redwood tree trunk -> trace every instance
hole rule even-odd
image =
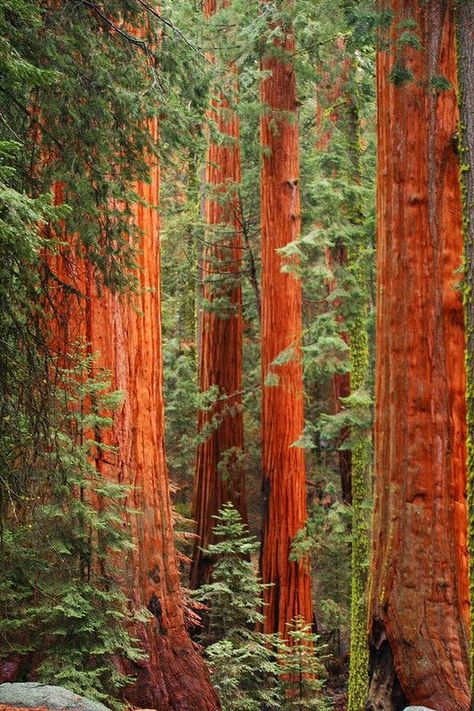
[[[286,624],[299,614],[309,623],[312,618],[311,579],[306,561],[290,562],[289,555],[293,537],[307,522],[304,449],[292,446],[302,435],[304,426],[303,391],[301,355],[301,286],[292,263],[276,251],[300,237],[299,156],[295,72],[290,56],[295,50],[292,27],[282,27],[283,36],[277,49],[268,48],[262,63],[262,70],[272,72],[261,84],[262,115],[261,122],[261,140],[263,151],[261,179],[262,259],[262,372],[263,384],[262,407],[263,486],[264,508],[261,571],[264,583],[273,585],[265,590],[265,631],[286,634]],[[272,365],[273,361],[283,353],[282,365]],[[288,266],[290,271],[281,271]]]
[[[455,141],[457,118],[455,91],[440,76],[456,84],[455,48],[452,6],[443,0],[433,2],[394,0],[388,4],[395,16],[391,31],[392,51],[378,52],[378,288],[375,459],[376,472],[375,509],[370,599],[371,684],[369,709],[398,710],[407,702],[445,711],[459,711],[469,708],[467,635],[468,601],[466,541],[465,394],[463,313],[457,273],[462,253],[460,196]],[[416,20],[421,49],[397,42],[408,19]],[[399,86],[388,78],[403,75],[402,69],[411,71],[414,79]]]
[[[81,319],[81,327],[93,353],[98,353],[97,366],[110,370],[113,388],[124,392],[124,402],[115,416],[112,432],[102,435],[117,449],[98,458],[97,465],[105,476],[131,487],[126,505],[135,512],[127,515],[136,547],[124,566],[123,587],[133,610],[148,609],[153,618],[147,623],[138,623],[134,631],[146,656],[143,660],[133,663],[120,662],[126,672],[136,676],[136,682],[126,690],[126,699],[135,706],[163,711],[214,711],[220,708],[204,663],[186,631],[174,545],[169,490],[164,447],[164,416],[162,378],[159,229],[157,206],[159,193],[159,171],[157,165],[151,167],[151,183],[138,183],[137,192],[151,206],[137,205],[135,211],[136,223],[142,234],[139,250],[137,275],[142,289],[130,298],[104,289],[98,294],[91,267],[70,253],[64,258],[63,280],[81,288],[86,294]]]
[[[246,521],[245,479],[242,464],[243,445],[242,380],[242,325],[240,276],[242,256],[242,240],[239,204],[237,191],[240,177],[239,120],[224,93],[212,100],[209,117],[224,140],[218,143],[210,138],[207,152],[205,218],[208,229],[202,254],[203,296],[206,303],[199,321],[200,336],[199,381],[200,391],[204,392],[215,386],[219,397],[212,408],[199,414],[198,429],[203,439],[197,451],[193,506],[197,537],[194,549],[190,577],[191,587],[198,587],[209,580],[212,569],[212,561],[201,553],[213,541],[212,532],[216,515],[226,502],[232,502]],[[204,12],[208,18],[218,10],[218,0],[204,0]],[[229,78],[236,91],[235,68],[229,67]],[[229,2],[224,1],[221,6],[227,6]]]

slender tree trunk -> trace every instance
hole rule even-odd
[[[295,72],[290,57],[295,48],[292,27],[282,27],[283,38],[273,47],[268,48],[262,63],[262,69],[271,73],[261,84],[262,115],[261,122],[262,164],[261,181],[262,249],[262,376],[263,380],[262,413],[263,479],[264,508],[261,571],[264,583],[272,584],[265,592],[265,631],[286,634],[286,625],[299,614],[309,623],[312,619],[311,581],[307,561],[289,562],[289,554],[294,536],[307,522],[304,449],[292,446],[301,437],[304,427],[303,392],[301,354],[301,285],[290,260],[276,251],[299,238],[300,230],[299,155]],[[273,365],[274,360],[283,354],[280,365]]]
[[[363,711],[366,703],[368,684],[367,603],[367,563],[369,543],[368,503],[370,499],[371,433],[351,431],[347,426],[340,435],[343,443],[350,435],[353,443],[351,450],[339,451],[339,464],[343,500],[352,504],[351,609],[349,686],[348,711]],[[347,205],[347,213],[354,232],[348,245],[341,241],[331,249],[327,248],[326,259],[331,269],[335,266],[350,271],[359,291],[351,297],[350,315],[346,323],[338,316],[345,329],[343,336],[349,347],[350,365],[348,373],[333,375],[333,384],[335,412],[339,412],[342,407],[340,398],[355,393],[367,385],[369,366],[369,356],[367,322],[368,316],[368,280],[365,238],[363,227],[363,206],[358,199]],[[324,84],[323,99],[332,107],[337,101],[337,108],[332,110],[329,116],[329,125],[318,142],[318,150],[327,151],[330,146],[334,126],[346,135],[351,168],[345,177],[356,185],[361,183],[361,172],[360,126],[354,61],[347,51],[344,38],[337,40],[339,76],[334,80],[333,72],[329,74]],[[328,287],[330,292],[337,288],[336,276]],[[322,126],[322,107],[317,114],[318,123]]]
[[[473,670],[474,666],[474,483],[474,2],[470,0],[459,0],[457,8],[458,60],[459,87],[461,122],[461,171],[463,190],[464,228],[465,282],[464,286],[466,330],[466,359],[467,381],[466,395],[467,403],[467,474],[468,496],[468,539],[470,558],[470,648],[471,670],[471,709],[473,708],[474,684]]]
[[[193,645],[185,627],[173,535],[169,490],[164,447],[164,413],[162,383],[160,276],[158,203],[159,191],[159,169],[153,165],[150,184],[138,183],[137,192],[151,206],[137,205],[135,209],[136,224],[142,233],[138,259],[139,294],[129,297],[103,289],[98,293],[91,267],[71,252],[64,257],[63,271],[64,281],[80,287],[85,295],[80,325],[93,353],[99,354],[95,365],[111,372],[113,388],[124,392],[124,403],[115,416],[111,433],[104,433],[107,443],[116,446],[116,453],[108,452],[97,463],[106,477],[129,486],[127,523],[131,528],[135,548],[128,559],[122,584],[132,609],[137,612],[146,607],[152,616],[149,622],[136,624],[135,632],[145,656],[143,660],[134,663],[117,660],[124,671],[135,676],[136,680],[125,692],[126,699],[135,706],[163,711],[216,711],[220,705],[210,683],[205,664]]]
[[[465,396],[463,311],[457,275],[462,253],[460,197],[456,148],[457,111],[455,91],[445,83],[456,84],[454,27],[451,3],[441,0],[425,1],[392,0],[387,7],[395,13],[391,31],[392,51],[378,51],[378,288],[375,453],[376,480],[373,543],[369,605],[371,683],[368,708],[399,711],[407,702],[445,711],[463,711],[469,707],[467,622],[469,610],[466,545]],[[399,41],[407,20],[416,20],[421,49]],[[413,73],[413,80],[400,83],[407,69]]]
[[[239,120],[229,100],[222,92],[212,101],[209,117],[222,137],[222,143],[209,139],[206,172],[205,220],[208,227],[202,258],[204,307],[200,319],[200,337],[199,382],[202,393],[213,387],[217,388],[217,400],[210,410],[199,412],[198,430],[204,440],[198,445],[193,506],[197,535],[190,575],[191,587],[197,587],[209,581],[213,562],[201,553],[212,541],[212,530],[215,524],[215,516],[226,502],[231,501],[246,521],[245,479],[242,465],[243,445],[242,378],[242,325],[240,276],[242,257],[242,239],[239,213],[238,186],[240,179]],[[209,17],[218,10],[218,0],[204,0],[204,13]],[[229,79],[235,91],[237,78],[234,66],[228,68]],[[229,4],[224,0],[222,7]]]
[[[348,697],[348,711],[364,711],[368,688],[367,592],[367,562],[369,555],[369,526],[368,503],[371,498],[370,484],[371,474],[371,432],[353,432],[351,484],[352,504],[351,597],[350,654]],[[350,210],[351,221],[354,232],[348,255],[349,268],[360,292],[354,299],[350,321],[348,328],[350,352],[350,373],[352,394],[368,386],[369,368],[368,307],[369,291],[365,237],[363,227],[363,207],[357,200]],[[347,126],[353,181],[360,185],[361,175],[360,123],[357,98],[350,96],[347,103]]]

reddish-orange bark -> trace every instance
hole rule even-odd
[[[423,1],[393,0],[389,5],[395,16],[390,37],[399,57],[385,50],[378,53],[378,277],[375,510],[370,598],[370,626],[371,662],[370,709],[399,710],[407,702],[445,711],[462,711],[469,708],[467,627],[468,601],[466,539],[465,402],[463,305],[458,285],[462,246],[458,161],[454,139],[458,119],[454,89],[435,92],[436,78],[445,77],[455,86],[455,47],[451,3],[440,0],[427,4]],[[422,50],[396,44],[401,22],[414,17]],[[388,79],[395,61],[403,62],[415,78],[399,87]]]
[[[261,140],[263,151],[261,178],[262,260],[262,440],[264,509],[261,572],[264,582],[273,584],[265,592],[265,631],[286,634],[286,625],[298,614],[311,623],[312,617],[311,580],[306,561],[289,562],[292,538],[307,522],[304,449],[292,446],[301,436],[304,428],[304,414],[301,351],[301,285],[294,271],[282,272],[283,267],[292,265],[276,250],[299,238],[300,230],[299,155],[295,72],[291,59],[268,51],[262,62],[262,69],[271,73],[261,84],[263,111],[261,122]],[[292,28],[282,28],[283,36],[279,49],[291,55],[295,49]],[[271,365],[284,351],[288,357],[282,365]],[[278,378],[278,383],[269,384],[272,374]]]
[[[125,401],[115,416],[112,432],[103,434],[118,450],[98,459],[97,465],[106,476],[132,488],[126,504],[139,515],[131,514],[128,519],[136,546],[125,566],[126,576],[121,582],[134,610],[146,608],[154,615],[150,622],[138,625],[134,631],[147,658],[126,667],[126,671],[136,675],[136,682],[126,690],[126,699],[137,706],[168,711],[214,711],[221,707],[211,686],[204,662],[192,644],[185,627],[173,536],[169,491],[164,446],[164,422],[162,373],[159,236],[158,212],[154,206],[158,205],[159,171],[156,164],[151,170],[151,184],[139,183],[136,191],[150,206],[138,205],[135,210],[136,224],[142,232],[137,273],[142,290],[130,299],[104,289],[98,294],[90,266],[70,253],[64,255],[61,276],[65,281],[85,291],[84,309],[67,310],[80,318],[79,328],[89,343],[92,353],[98,353],[97,366],[110,370],[113,388],[124,392]]]
[[[207,153],[206,186],[209,193],[205,202],[205,220],[209,228],[202,254],[203,296],[210,307],[202,310],[199,326],[200,331],[199,386],[203,393],[213,386],[218,388],[218,399],[210,411],[200,411],[198,427],[200,433],[211,427],[210,435],[198,446],[195,477],[193,508],[197,536],[190,575],[191,587],[197,587],[208,581],[212,570],[212,560],[202,554],[201,548],[207,548],[212,541],[212,531],[217,513],[227,501],[232,502],[246,521],[245,479],[242,464],[242,455],[244,446],[242,400],[242,326],[240,273],[242,258],[242,243],[239,202],[237,193],[240,175],[239,123],[237,114],[224,94],[220,93],[212,102],[209,117],[224,140],[218,143],[210,139]],[[218,10],[219,4],[214,0],[204,0],[204,13],[209,17]],[[227,301],[223,308],[212,309],[213,302],[223,298]],[[235,70],[229,67],[230,82],[236,87]],[[225,7],[228,3],[224,1],[220,6]]]

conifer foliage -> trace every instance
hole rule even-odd
[[[328,707],[321,695],[325,671],[322,661],[322,650],[318,636],[312,633],[311,628],[300,616],[289,623],[285,636],[255,631],[255,625],[262,625],[265,613],[262,596],[267,586],[259,580],[255,566],[259,543],[248,531],[236,509],[228,502],[218,514],[214,530],[215,542],[203,553],[215,559],[212,582],[202,586],[194,595],[209,608],[201,640],[207,645],[205,653],[211,667],[211,677],[219,692],[224,711],[258,711],[262,708],[289,711],[301,709],[316,709],[322,711]]]
[[[124,502],[128,492],[126,487],[103,480],[94,465],[94,456],[111,452],[111,448],[94,438],[94,433],[112,426],[112,419],[99,413],[115,410],[122,397],[121,393],[110,392],[110,382],[102,378],[90,379],[91,359],[85,356],[72,368],[58,372],[60,387],[56,394],[53,427],[55,442],[50,438],[43,440],[43,452],[36,451],[35,467],[28,486],[16,498],[3,522],[0,561],[2,567],[0,632],[2,658],[11,662],[11,671],[47,682],[54,678],[59,684],[98,700],[104,700],[117,695],[121,687],[131,681],[111,663],[115,654],[136,661],[142,658],[137,642],[126,629],[131,620],[126,598],[118,585],[123,572],[116,564],[132,546],[130,531],[123,527]],[[93,504],[100,499],[100,509]]]
[[[2,0],[0,9],[0,681],[36,681],[64,686],[118,710],[124,706],[165,711],[393,711],[418,704],[443,711],[468,711],[472,706],[473,611],[474,233],[474,4],[469,0],[161,0]]]
[[[203,552],[215,561],[211,582],[202,586],[194,595],[208,607],[202,641],[207,643],[205,654],[209,661],[212,679],[219,693],[225,711],[258,711],[264,704],[269,708],[278,708],[278,691],[276,680],[278,669],[275,650],[271,648],[276,639],[255,630],[255,625],[264,622],[262,595],[266,587],[258,578],[254,559],[260,545],[255,537],[250,535],[238,512],[231,503],[227,503],[218,513],[213,533],[215,541]]]

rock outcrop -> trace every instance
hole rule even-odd
[[[0,710],[3,706],[8,707],[35,709],[41,708],[56,711],[110,711],[107,707],[101,703],[90,700],[62,687],[31,682],[9,683],[0,684]]]

